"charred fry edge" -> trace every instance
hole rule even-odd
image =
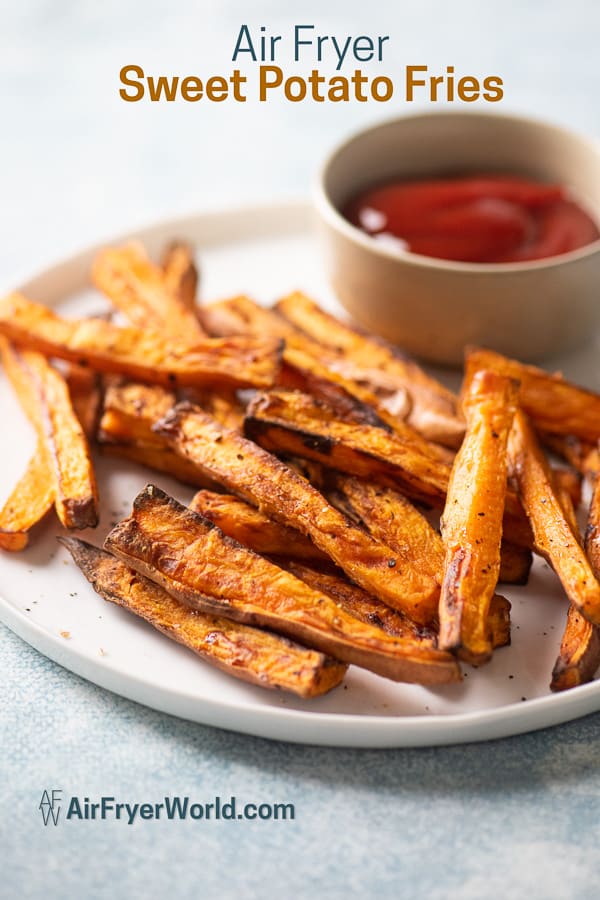
[[[338,685],[344,677],[346,666],[323,654],[297,645],[285,638],[222,618],[199,613],[180,603],[152,581],[135,572],[114,556],[81,540],[70,538],[58,538],[97,593],[105,600],[122,607],[141,618],[172,640],[188,648],[204,661],[236,678],[265,688],[286,690],[306,698],[321,695]]]
[[[211,522],[186,508],[151,484],[134,500],[133,515],[116,526],[106,539],[105,548],[147,577],[160,584],[175,598],[210,614],[219,614],[250,624],[266,627],[307,644],[346,662],[354,663],[389,678],[424,683],[445,683],[459,679],[459,670],[452,657],[415,640],[395,638],[348,615],[332,600],[226,536]],[[225,585],[217,570],[226,557],[228,562],[228,577]],[[262,589],[263,578],[270,585],[267,591]]]

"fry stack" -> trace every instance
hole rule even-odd
[[[268,310],[241,296],[199,307],[196,298],[198,277],[190,248],[179,242],[168,247],[159,266],[136,243],[101,251],[91,275],[119,318],[67,320],[15,293],[0,301],[0,348],[4,369],[37,436],[37,450],[0,513],[0,549],[23,550],[34,525],[54,507],[62,527],[75,532],[98,524],[98,493],[90,446],[165,473],[199,489],[187,508],[151,484],[134,499],[132,514],[112,528],[102,549],[74,537],[60,538],[99,595],[124,607],[227,673],[255,684],[314,698],[340,684],[350,663],[391,679],[433,686],[461,680],[460,662],[480,667],[510,641],[510,603],[497,591],[502,583],[526,584],[533,552],[546,558],[564,587],[566,625],[550,686],[557,691],[591,680],[600,663],[600,396],[535,368],[479,348],[467,350],[462,392],[458,397],[390,345],[334,319],[303,294],[293,293]],[[590,481],[592,496],[584,542],[576,518],[583,477]]]

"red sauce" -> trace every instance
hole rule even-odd
[[[569,195],[561,185],[545,184],[512,175],[482,175],[409,181],[394,181],[364,191],[350,202],[343,213],[350,222],[376,238],[400,241],[402,249],[427,256],[459,261],[483,263],[515,262],[547,258],[568,252],[591,243],[600,237],[600,231],[591,217]]]

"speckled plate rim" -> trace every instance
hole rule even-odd
[[[154,709],[199,723],[266,738],[304,744],[366,748],[384,748],[447,745],[502,738],[553,726],[600,710],[600,680],[565,692],[483,710],[453,714],[399,717],[340,713],[314,713],[270,706],[258,709],[239,703],[199,697],[181,686],[175,691],[148,683],[142,676],[123,671],[115,661],[110,666],[50,632],[28,618],[0,594],[0,620],[35,649],[67,669],[105,689]],[[184,237],[202,224],[211,224],[214,243],[219,244],[225,235],[230,239],[272,234],[273,223],[292,234],[308,228],[312,219],[312,208],[302,200],[282,203],[229,209],[170,219],[114,237],[113,241],[136,239],[144,240],[152,252],[165,239],[176,233]],[[21,282],[16,288],[36,299],[41,291],[50,305],[66,292],[80,290],[85,281],[93,255],[107,242],[102,241]],[[70,274],[64,277],[66,266]]]

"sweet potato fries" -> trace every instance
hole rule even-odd
[[[107,317],[67,319],[16,292],[0,301],[0,346],[3,368],[34,431],[36,449],[0,511],[0,551],[23,551],[34,528],[54,505],[60,524],[71,531],[96,526],[100,514],[93,456],[120,457],[173,477],[188,487],[187,507],[150,483],[135,498],[131,515],[111,525],[103,550],[70,536],[60,538],[99,596],[125,608],[222,671],[255,685],[311,698],[337,687],[350,664],[390,679],[436,687],[461,681],[461,663],[480,667],[511,642],[511,603],[498,592],[502,583],[526,585],[533,552],[548,561],[565,590],[565,625],[549,687],[563,691],[593,679],[600,662],[600,395],[486,349],[467,350],[462,390],[458,396],[391,345],[332,317],[302,293],[293,293],[266,309],[244,295],[202,305],[197,300],[198,273],[191,247],[176,240],[154,261],[138,243],[100,250],[91,277],[112,308]],[[584,539],[580,534],[576,509],[592,492]]]

